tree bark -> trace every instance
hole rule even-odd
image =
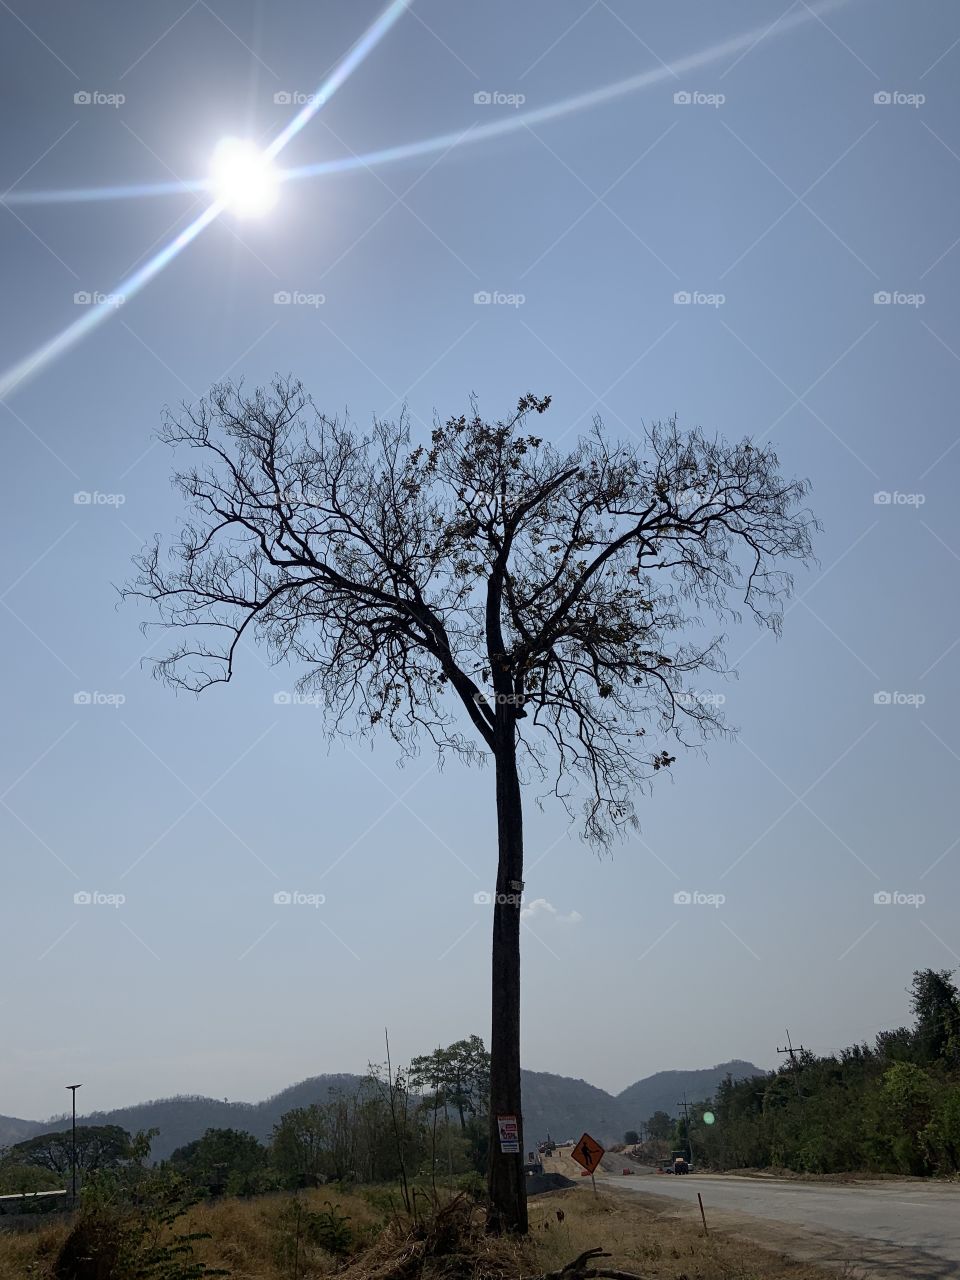
[[[499,715],[496,749],[496,789],[498,828],[498,869],[493,919],[492,960],[492,1012],[488,1178],[489,1217],[488,1231],[526,1234],[528,1227],[525,1180],[523,1171],[524,1147],[521,1099],[520,1055],[520,917],[523,870],[522,805],[516,753],[516,731],[512,715]],[[509,1154],[501,1151],[498,1123],[499,1116],[516,1116],[520,1151]]]

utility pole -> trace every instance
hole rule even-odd
[[[793,1065],[798,1066],[796,1055],[798,1051],[793,1048],[789,1030],[788,1028],[786,1032],[787,1042],[787,1047],[783,1048],[779,1047],[777,1049],[778,1054],[789,1056]],[[801,1045],[799,1049],[801,1053],[805,1051],[804,1046]]]
[[[72,1181],[72,1204],[75,1208],[77,1195],[76,1174],[76,1090],[82,1085],[78,1084],[73,1084],[65,1087],[72,1091],[72,1140],[71,1159]]]
[[[797,1052],[792,1045],[789,1029],[786,1029],[787,1045],[784,1049],[778,1046],[777,1050],[778,1054],[789,1056],[792,1067],[795,1069],[795,1084],[798,1097],[803,1102],[803,1095],[800,1087],[799,1078],[799,1063],[797,1057]],[[802,1053],[805,1052],[805,1048],[801,1045],[798,1052]]]
[[[688,1108],[685,1091],[682,1101],[676,1104],[683,1107],[685,1123],[687,1154],[688,1160],[691,1166],[693,1162],[692,1155],[692,1149]]]

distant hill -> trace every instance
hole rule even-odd
[[[38,1133],[45,1131],[45,1126],[40,1122],[31,1121],[0,1115],[0,1148],[29,1138]]]
[[[604,1143],[620,1142],[628,1129],[636,1129],[658,1109],[673,1116],[678,1113],[678,1103],[685,1093],[690,1104],[709,1098],[727,1075],[740,1079],[765,1073],[753,1064],[742,1060],[733,1060],[710,1068],[686,1071],[663,1071],[636,1082],[617,1095],[612,1095],[583,1081],[546,1073],[523,1071],[525,1130],[529,1143],[545,1136],[548,1131],[555,1140],[576,1139],[585,1131]]]
[[[720,1083],[729,1075],[735,1080],[765,1074],[762,1069],[747,1061],[732,1060],[706,1069],[683,1071],[662,1071],[637,1082],[621,1092],[616,1099],[625,1117],[624,1128],[638,1128],[639,1122],[647,1120],[658,1109],[672,1115],[677,1115],[677,1104],[685,1095],[691,1104],[711,1097]]]
[[[628,1087],[616,1097],[582,1080],[543,1072],[522,1072],[526,1135],[530,1144],[549,1133],[557,1140],[579,1137],[584,1130],[606,1143],[621,1141],[625,1130],[636,1127],[658,1109],[674,1115],[685,1091],[690,1103],[706,1099],[729,1073],[736,1079],[764,1073],[750,1062],[737,1060],[700,1070],[659,1072]],[[304,1080],[259,1103],[230,1102],[199,1096],[183,1096],[150,1101],[107,1112],[96,1112],[82,1117],[85,1124],[117,1124],[132,1133],[154,1127],[161,1131],[151,1147],[154,1158],[165,1159],[178,1147],[201,1136],[205,1129],[230,1127],[248,1132],[265,1142],[282,1115],[295,1108],[329,1100],[332,1091],[353,1092],[363,1077],[351,1074],[327,1074]],[[41,1133],[65,1129],[70,1122],[62,1117],[42,1123],[0,1115],[0,1148]]]
[[[132,1133],[157,1127],[161,1132],[152,1142],[151,1153],[155,1159],[165,1159],[177,1148],[201,1136],[207,1128],[233,1128],[249,1132],[263,1142],[270,1137],[273,1127],[285,1112],[314,1103],[329,1101],[331,1091],[353,1092],[363,1077],[351,1074],[328,1074],[302,1081],[259,1103],[229,1102],[201,1096],[182,1096],[150,1101],[106,1112],[93,1112],[83,1117],[83,1122],[89,1124],[117,1124]],[[69,1128],[69,1119],[59,1118],[43,1123],[0,1117],[0,1148],[36,1134]]]
[[[623,1128],[619,1101],[607,1092],[584,1081],[544,1072],[522,1071],[524,1130],[528,1145],[550,1134],[556,1141],[575,1140],[585,1131],[604,1141],[622,1138]]]

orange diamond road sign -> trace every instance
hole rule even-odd
[[[588,1134],[584,1133],[571,1152],[572,1158],[582,1166],[586,1173],[593,1175],[599,1165],[605,1149]]]

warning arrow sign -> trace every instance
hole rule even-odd
[[[593,1175],[599,1165],[605,1149],[588,1134],[584,1133],[571,1153],[573,1159],[579,1163],[588,1174]]]

